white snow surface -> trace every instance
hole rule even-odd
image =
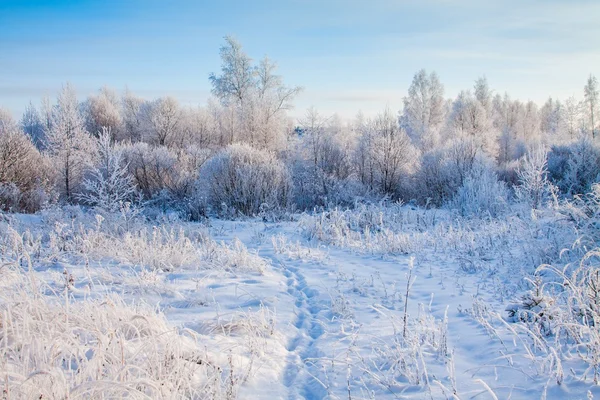
[[[381,213],[377,229],[344,230],[343,225],[331,221],[343,215],[303,215],[280,222],[212,220],[208,223],[166,222],[136,226],[132,231],[146,229],[150,243],[142,249],[120,232],[113,235],[119,239],[112,241],[102,232],[104,222],[86,214],[71,220],[65,217],[13,215],[0,222],[3,242],[0,305],[3,321],[8,321],[10,306],[16,313],[17,274],[40,281],[38,293],[55,300],[58,311],[68,306],[77,311],[76,304],[117,296],[127,305],[143,304],[166,325],[155,328],[175,331],[208,364],[216,367],[217,378],[213,383],[200,370],[190,372],[190,385],[201,385],[197,391],[165,392],[146,390],[147,398],[337,399],[459,398],[464,399],[582,399],[600,397],[600,391],[585,363],[576,357],[561,360],[560,369],[547,348],[537,345],[525,329],[507,320],[505,308],[528,288],[525,277],[568,244],[567,228],[552,236],[553,223],[514,216],[505,220],[478,221],[465,226],[448,212],[415,210],[403,206],[395,221],[384,220],[391,214]],[[0,377],[9,399],[45,392],[43,380],[27,391],[23,382],[36,380],[35,367],[15,367],[6,351],[0,369]],[[14,243],[15,231],[20,235],[31,231],[29,251],[30,267]],[[4,339],[9,336],[10,323],[4,322]],[[71,384],[72,399],[80,387]],[[161,242],[159,232],[172,238]],[[178,234],[190,241],[177,242]]]

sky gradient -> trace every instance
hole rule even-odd
[[[30,100],[37,105],[44,94],[53,98],[67,80],[74,85],[81,100],[105,85],[120,91],[128,86],[135,94],[148,98],[172,94],[184,104],[204,104],[210,95],[209,73],[220,71],[219,49],[226,34],[235,36],[254,60],[267,55],[277,63],[286,84],[304,86],[291,115],[300,116],[312,104],[326,114],[337,113],[349,119],[360,110],[369,116],[388,107],[398,111],[415,72],[421,68],[436,71],[445,87],[447,97],[454,98],[461,89],[470,89],[477,76],[486,75],[492,88],[501,93],[508,92],[512,97],[541,103],[548,97],[565,98],[571,95],[581,98],[584,84],[590,73],[600,76],[600,1],[525,0],[521,1],[377,0],[363,1],[347,0],[165,1],[149,0],[59,1],[0,0],[0,106],[9,109],[18,118]]]

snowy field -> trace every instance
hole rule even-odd
[[[402,398],[519,399],[557,398],[584,399],[600,397],[597,372],[600,356],[597,327],[570,321],[565,309],[581,306],[561,275],[549,266],[535,273],[538,266],[549,262],[560,271],[584,257],[585,243],[572,244],[578,236],[573,223],[554,212],[511,214],[500,220],[464,220],[447,211],[393,206],[361,206],[354,210],[295,215],[273,222],[256,219],[238,221],[212,220],[200,224],[165,218],[151,222],[100,217],[75,207],[29,215],[0,215],[0,346],[3,399],[153,398],[270,399],[392,399]]]

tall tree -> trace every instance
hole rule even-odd
[[[150,136],[149,141],[162,146],[169,144],[174,141],[177,134],[177,129],[181,119],[181,111],[179,107],[179,104],[175,98],[169,96],[167,97],[160,98],[151,103],[149,110],[149,132],[147,132]]]
[[[492,132],[492,121],[487,117],[491,111],[491,97],[486,98],[474,97],[470,91],[462,91],[452,105],[452,109],[449,120],[449,124],[453,129],[455,135],[472,138],[477,146],[481,148],[489,154],[495,156],[496,151],[495,147],[495,137]],[[490,108],[490,112],[486,109],[484,103]]]
[[[91,134],[99,136],[104,130],[105,127],[111,135],[111,140],[114,142],[116,138],[120,136],[122,121],[118,96],[114,91],[104,86],[97,95],[89,96],[87,102],[86,128]]]
[[[590,75],[586,84],[584,88],[585,102],[588,113],[589,111],[589,116],[591,125],[590,127],[592,134],[592,136],[595,140],[596,134],[596,128],[598,108],[598,104],[600,96],[600,90],[598,86],[598,82],[595,76]]]
[[[252,59],[244,52],[240,43],[228,35],[225,45],[220,49],[221,61],[221,71],[220,75],[212,73],[209,78],[213,87],[212,92],[219,100],[224,109],[221,114],[225,120],[222,125],[229,133],[227,142],[231,143],[238,139],[248,142],[254,146],[265,148],[276,148],[281,144],[285,127],[285,111],[291,108],[293,98],[302,90],[298,87],[288,87],[284,85],[281,77],[275,74],[276,65],[266,57],[257,65],[253,64]]]
[[[563,105],[560,101],[549,98],[540,110],[541,128],[542,133],[557,137],[561,132],[565,126],[564,120],[565,112]]]
[[[277,133],[283,131],[283,127],[285,112],[293,107],[292,101],[302,89],[299,87],[288,87],[284,85],[282,76],[275,74],[276,66],[268,57],[264,57],[255,69],[256,77],[256,94],[259,111],[259,127],[260,145],[265,148],[269,147],[269,143],[276,140]]]
[[[221,66],[221,75],[217,76],[215,73],[211,73],[209,78],[213,86],[212,93],[225,104],[233,102],[242,105],[247,100],[249,93],[255,82],[255,71],[252,65],[252,59],[244,52],[240,43],[234,38],[226,35],[225,40],[226,44],[220,48]]]
[[[407,95],[403,100],[404,105],[400,120],[402,126],[415,145],[423,150],[429,147],[436,145],[439,140],[439,131],[446,114],[444,97],[444,88],[435,72],[428,73],[423,69],[415,74]]]
[[[475,81],[474,88],[474,93],[477,100],[482,106],[486,112],[488,118],[491,118],[491,111],[493,106],[492,93],[487,82],[487,78],[484,76],[479,78]]]
[[[30,102],[26,108],[21,119],[20,124],[22,129],[29,137],[39,150],[44,148],[45,136],[44,124],[43,123],[40,115],[34,105]]]
[[[62,196],[68,202],[73,201],[75,194],[80,187],[84,171],[92,160],[93,144],[91,138],[84,128],[84,121],[79,111],[75,90],[70,84],[66,84],[57,98],[57,103],[53,110],[51,126],[47,136],[48,151],[51,156],[60,178]]]
[[[141,98],[135,95],[127,88],[126,89],[121,100],[123,120],[123,129],[125,138],[133,142],[137,142],[142,139],[143,131],[143,118],[145,101]]]
[[[578,133],[580,129],[581,123],[581,104],[573,95],[566,100],[564,110],[564,114],[567,131],[571,140],[575,138]]]

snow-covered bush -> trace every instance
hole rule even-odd
[[[52,198],[53,172],[47,158],[40,154],[31,141],[17,126],[12,119],[0,116],[0,210],[34,212],[42,208]]]
[[[284,155],[284,162],[289,163],[291,176],[294,184],[294,206],[302,210],[312,209],[316,207],[330,207],[340,205],[348,206],[354,203],[356,198],[364,196],[366,190],[357,180],[353,163],[354,152],[356,145],[356,137],[355,132],[343,125],[336,116],[325,118],[317,113],[314,109],[309,109],[290,142],[289,150]]]
[[[79,195],[79,199],[85,203],[96,207],[107,212],[115,212],[121,209],[125,203],[132,203],[136,191],[133,179],[129,173],[127,167],[123,162],[122,149],[114,146],[112,142],[112,134],[108,129],[104,128],[97,141],[98,157],[97,163],[88,171],[88,178],[84,179],[83,183],[84,191]]]
[[[161,146],[154,147],[145,143],[136,143],[123,148],[124,162],[128,165],[129,172],[132,176],[135,184],[149,204],[158,206],[165,210],[169,207],[176,208],[184,204],[184,200],[192,195],[199,167],[204,163],[207,157],[207,152],[201,151],[193,146],[182,149],[176,150]]]
[[[225,149],[206,162],[201,169],[198,184],[202,187],[208,202],[217,212],[224,206],[246,215],[256,215],[260,213],[261,207],[286,208],[289,204],[292,187],[291,179],[285,165],[269,152],[258,150],[244,144],[234,144]]]
[[[0,209],[4,211],[14,211],[19,209],[19,205],[21,200],[21,192],[19,188],[12,182],[0,183]]]
[[[548,154],[548,171],[549,177],[559,188],[564,193],[570,195],[574,195],[587,193],[590,189],[592,184],[598,181],[600,173],[600,149],[588,138],[583,136],[577,141],[567,145],[553,146]]]
[[[547,173],[547,152],[541,147],[531,148],[526,156],[522,158],[520,167],[518,171],[519,184],[515,189],[516,195],[520,200],[525,202],[534,209],[538,209],[543,206],[555,192],[555,186],[548,180]]]
[[[413,170],[418,158],[418,154],[404,128],[401,128],[396,117],[388,109],[374,119],[367,122],[358,127],[363,135],[359,138],[354,157],[358,177],[363,185],[371,191],[381,195],[396,198],[404,198],[403,187]]]
[[[456,207],[463,216],[482,215],[487,215],[495,217],[502,213],[508,205],[508,200],[509,192],[504,182],[499,181],[497,175],[490,166],[480,160],[467,175],[462,185],[458,190],[451,204],[455,209]]]
[[[124,148],[124,155],[129,171],[134,178],[136,185],[143,194],[146,199],[150,199],[165,189],[171,180],[171,176],[175,173],[174,169],[176,161],[176,155],[164,147],[153,147],[145,143],[140,142]]]
[[[523,322],[529,324],[536,333],[546,336],[553,334],[556,320],[560,313],[560,309],[556,305],[556,300],[544,290],[544,286],[540,278],[537,277],[533,280],[528,280],[533,288],[522,295],[519,301],[511,304],[506,307],[509,322]]]
[[[451,142],[443,148],[434,149],[425,153],[422,157],[420,165],[414,177],[414,189],[415,197],[424,204],[429,204],[439,206],[451,200],[462,185],[471,172],[478,156],[481,152],[480,148],[474,140],[469,138],[460,138]]]
[[[309,210],[318,207],[332,208],[337,206],[348,207],[353,206],[355,202],[368,197],[370,193],[367,187],[357,180],[352,174],[342,178],[333,174],[329,174],[322,169],[314,167],[312,163],[305,160],[295,160],[291,168],[291,176],[293,180],[293,205],[300,210]]]

